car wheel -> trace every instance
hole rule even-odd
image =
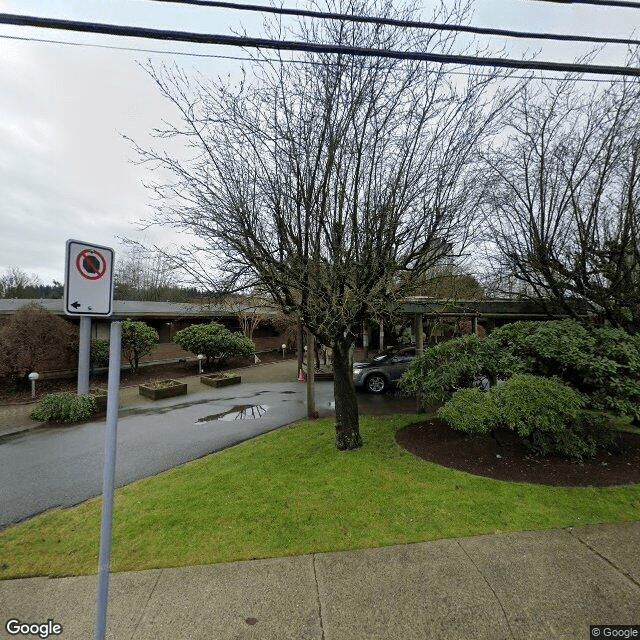
[[[384,392],[387,386],[387,382],[384,376],[380,374],[372,374],[367,378],[366,383],[366,387],[369,392],[376,394],[380,394]]]

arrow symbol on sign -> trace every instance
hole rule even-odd
[[[73,308],[77,309],[81,306],[83,306],[78,301],[74,301],[70,306],[75,307]]]

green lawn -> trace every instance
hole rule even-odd
[[[346,550],[504,531],[537,529],[640,519],[640,485],[604,488],[559,488],[503,482],[465,474],[417,459],[396,445],[393,436],[399,428],[416,420],[416,416],[364,417],[361,422],[364,448],[343,454],[335,449],[332,420],[298,423],[115,491],[111,571],[121,571],[213,563],[316,552]],[[59,576],[96,573],[100,523],[100,499],[94,499],[73,508],[49,512],[0,532],[0,578],[41,575]]]

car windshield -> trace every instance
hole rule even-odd
[[[384,362],[395,356],[406,357],[413,357],[416,353],[411,349],[404,349],[400,351],[390,351],[379,355],[373,358],[371,362],[378,363]]]

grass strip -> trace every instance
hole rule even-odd
[[[362,417],[363,448],[349,453],[335,450],[333,422],[329,419],[295,424],[149,478],[133,483],[115,491],[111,567],[113,572],[205,564],[290,555],[357,549],[498,532],[551,528],[640,519],[640,484],[617,487],[552,487],[499,481],[475,476],[422,461],[395,445],[395,431],[416,420],[416,416]],[[101,499],[95,498],[75,507],[51,511],[0,531],[0,578],[95,574],[97,570]]]

